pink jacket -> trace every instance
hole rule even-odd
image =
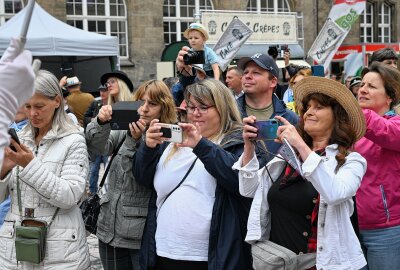
[[[364,108],[363,112],[366,120],[367,128],[366,135],[355,144],[355,148],[367,161],[367,170],[360,187],[356,194],[359,224],[361,230],[385,228],[400,225],[400,116],[380,116],[373,111]]]

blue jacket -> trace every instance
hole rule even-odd
[[[288,120],[291,124],[296,126],[300,118],[292,111],[286,108],[285,103],[281,100],[279,100],[277,96],[273,93],[272,99],[273,107],[274,111],[270,118],[271,119],[275,117],[276,115],[281,116]],[[259,159],[260,165],[261,167],[268,163],[274,156],[277,152],[281,146],[281,144],[277,143],[272,140],[266,140],[264,141],[267,151],[264,152],[264,159],[262,160]],[[246,93],[237,99],[238,107],[242,117],[243,118],[248,116],[246,112],[246,103],[245,99]],[[262,146],[258,147],[262,149],[266,149]],[[258,152],[256,156],[261,156]]]
[[[251,246],[244,241],[247,230],[247,221],[252,201],[252,199],[242,197],[239,193],[238,171],[232,170],[232,165],[236,162],[243,151],[243,143],[240,132],[234,135],[235,140],[230,142],[221,147],[216,145],[208,140],[203,138],[193,150],[193,152],[202,162],[209,173],[216,178],[217,185],[215,193],[215,201],[213,209],[209,239],[208,264],[208,270],[243,270],[252,269],[252,265]],[[153,182],[156,169],[159,159],[168,144],[166,143],[155,148],[148,148],[145,144],[141,144],[136,155],[136,160],[133,166],[136,180],[141,184],[153,188],[153,193],[150,200],[146,224],[142,240],[142,244],[140,252],[140,263],[141,269],[147,269],[155,266],[156,262],[156,245],[155,241],[156,223],[156,214],[157,208],[156,203],[157,195],[154,189]]]

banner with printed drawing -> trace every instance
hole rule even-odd
[[[213,48],[213,51],[218,55],[220,59],[219,63],[218,63],[222,71],[225,71],[229,64],[233,59],[240,48],[252,34],[253,32],[249,27],[236,17],[235,16]]]
[[[324,65],[325,71],[327,71],[334,55],[341,44],[349,32],[353,23],[357,20],[358,16],[365,10],[366,2],[365,0],[336,0],[328,16],[327,21],[321,30],[318,36],[309,50],[308,55],[313,58],[316,63]],[[342,34],[334,39],[327,31],[336,31],[340,27]]]

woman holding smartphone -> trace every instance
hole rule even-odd
[[[255,149],[252,139],[256,137],[256,128],[252,125],[256,119],[253,115],[243,120],[245,124],[243,134],[245,145],[243,154],[233,168],[239,171],[239,188],[242,195],[250,198],[254,198],[248,222],[246,241],[253,244],[259,241],[269,240],[297,254],[316,253],[316,260],[311,256],[304,256],[304,263],[313,269],[360,269],[367,264],[349,216],[353,215],[354,204],[352,198],[356,193],[367,168],[366,160],[359,154],[350,150],[354,143],[365,134],[365,122],[364,117],[352,93],[341,83],[321,77],[307,77],[297,84],[294,89],[296,101],[302,121],[297,129],[281,116],[275,116],[282,124],[278,129],[278,141],[290,144],[301,162],[300,169],[278,156],[261,169],[255,154]],[[268,269],[268,265],[257,256],[253,256],[255,269]]]
[[[151,121],[150,126],[146,133],[145,142],[139,147],[133,169],[136,181],[154,190],[149,206],[149,212],[141,249],[141,266],[143,270],[153,266],[157,269],[210,269],[252,269],[250,245],[244,242],[246,223],[252,200],[239,195],[238,174],[230,168],[243,151],[243,142],[241,136],[241,118],[234,98],[230,90],[220,82],[212,79],[207,79],[187,86],[185,94],[188,123],[178,123],[184,133],[183,143],[167,143],[157,119]]]
[[[112,117],[112,105],[106,105],[101,108],[95,120],[88,124],[86,131],[86,136],[89,152],[92,154],[111,155],[122,141],[121,146],[111,165],[108,177],[108,189],[101,199],[101,206],[97,226],[97,236],[99,240],[99,252],[104,269],[139,270],[138,254],[147,213],[147,208],[151,190],[136,183],[132,173],[132,164],[137,148],[143,141],[142,135],[153,119],[158,119],[165,123],[175,123],[177,118],[174,101],[170,90],[162,81],[150,80],[139,86],[131,100],[144,102],[138,110],[140,117],[139,121],[129,124],[129,131],[123,130],[111,130],[110,121]],[[126,76],[125,80],[129,80]]]
[[[86,240],[86,234],[81,212],[77,204],[84,192],[88,173],[88,155],[84,135],[65,112],[61,88],[56,77],[48,71],[40,70],[34,82],[34,95],[26,101],[24,106],[29,122],[18,134],[20,145],[15,141],[11,142],[16,151],[6,148],[4,162],[0,176],[0,201],[4,200],[5,196],[11,194],[11,207],[0,230],[0,269],[90,269],[90,258],[88,246]],[[26,261],[17,262],[16,256],[15,237],[15,227],[20,225],[23,220],[28,221],[33,219],[50,224],[47,229],[47,239],[45,243],[45,252],[44,260],[37,264]]]

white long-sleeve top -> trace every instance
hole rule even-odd
[[[326,156],[324,157],[312,152],[301,166],[305,179],[311,182],[320,195],[320,202],[318,216],[317,249],[316,269],[348,270],[359,269],[367,264],[358,239],[351,224],[350,217],[353,213],[354,207],[352,199],[360,185],[367,168],[366,160],[359,154],[355,152],[349,154],[336,174],[335,170],[337,163],[335,157],[337,153],[337,144],[326,146]],[[270,214],[267,195],[272,183],[266,169],[267,167],[273,181],[277,179],[286,165],[285,161],[279,158],[275,158],[268,163],[266,167],[259,169],[259,163],[255,156],[247,165],[242,167],[243,154],[233,167],[239,171],[239,189],[242,196],[254,198],[248,221],[248,232],[245,240],[250,243],[269,239],[270,229]]]

